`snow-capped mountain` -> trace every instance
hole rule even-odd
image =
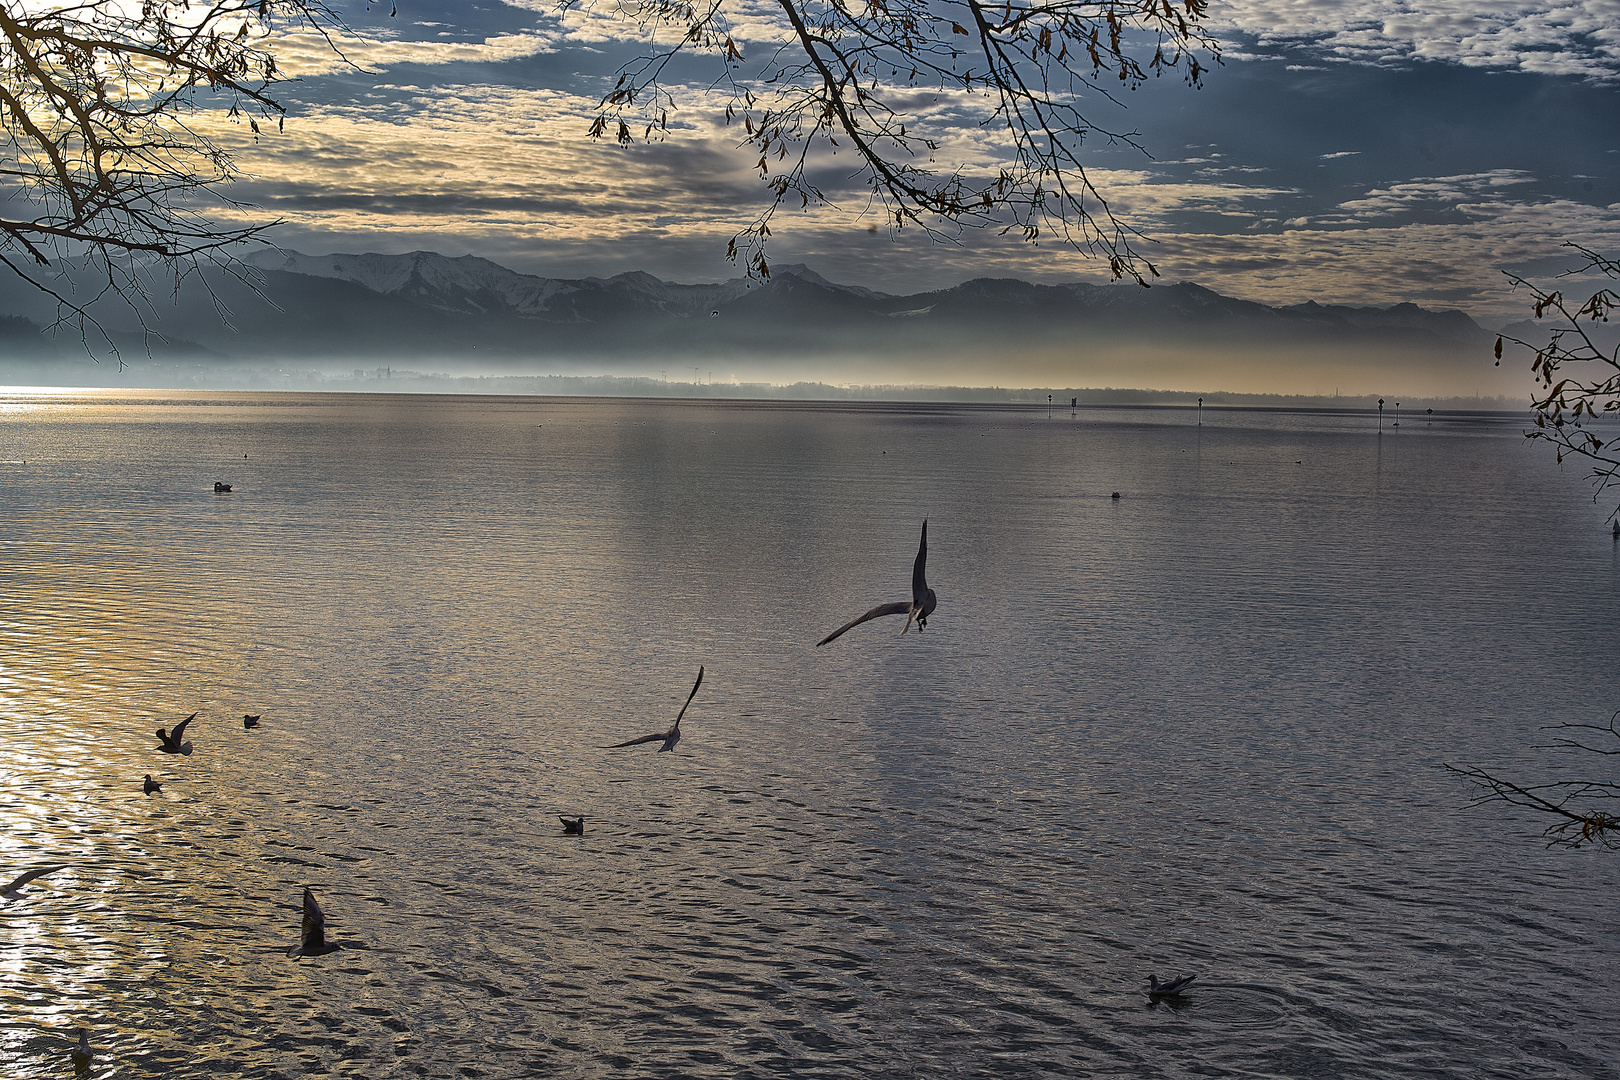
[[[480,315],[506,314],[557,322],[595,322],[627,315],[660,313],[680,317],[705,315],[748,294],[757,285],[741,277],[717,284],[684,285],[666,282],[644,272],[632,271],[609,278],[557,279],[519,273],[477,256],[448,257],[424,250],[403,255],[343,254],[312,256],[285,249],[265,249],[244,260],[255,269],[346,281],[382,295],[399,297],[440,311]],[[792,279],[864,300],[879,300],[884,296],[867,289],[833,284],[800,263],[776,268],[776,280]]]
[[[187,283],[173,303],[153,304],[145,325],[168,342],[162,350],[200,349],[230,360],[354,359],[368,363],[466,359],[509,366],[546,358],[866,356],[870,357],[1013,356],[1032,350],[1079,355],[1090,349],[1148,343],[1176,348],[1270,346],[1281,350],[1389,350],[1470,356],[1489,347],[1493,337],[1460,311],[1434,312],[1406,303],[1383,309],[1309,303],[1282,308],[1232,298],[1191,282],[1157,285],[1036,284],[1016,279],[981,278],[929,293],[899,296],[830,281],[801,264],[776,266],[769,279],[678,285],[642,272],[572,279],[523,274],[477,256],[448,257],[435,253],[309,255],[289,250],[263,250],[245,259],[259,279],[248,284],[225,274]],[[0,284],[0,314],[24,315],[36,326],[49,325],[52,313],[33,292]],[[111,329],[134,333],[126,310],[109,305]],[[152,334],[136,334],[150,348]]]

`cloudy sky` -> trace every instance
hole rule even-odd
[[[1491,327],[1523,314],[1500,271],[1542,275],[1563,267],[1562,241],[1620,250],[1620,0],[1238,0],[1212,4],[1211,24],[1223,42],[1223,62],[1194,90],[1172,76],[1091,106],[1101,124],[1137,132],[1144,149],[1092,144],[1087,168],[1120,213],[1153,240],[1143,249],[1166,277],[1269,303],[1334,302],[1462,307]],[[725,98],[706,88],[722,70],[707,60],[671,72],[683,90],[666,141],[625,148],[584,135],[620,64],[646,50],[632,26],[610,17],[612,3],[561,16],[552,0],[402,1],[337,5],[356,35],[344,45],[350,68],[308,39],[282,43],[284,64],[301,77],[281,90],[289,115],[283,132],[236,145],[246,177],[235,194],[286,220],[279,242],[302,251],[475,253],[523,271],[551,276],[609,275],[638,268],[681,283],[720,280],[740,273],[723,255],[728,241],[766,202],[751,155],[722,123]],[[941,245],[912,230],[893,234],[836,167],[826,174],[835,206],[783,211],[772,224],[771,261],[806,263],[830,279],[892,292],[922,291],[986,274],[1038,281],[1105,280],[1098,263],[1058,244],[976,232]],[[761,64],[779,30],[769,2],[732,0],[732,26],[749,65]],[[965,161],[987,151],[967,109],[920,95],[918,123],[933,122]]]

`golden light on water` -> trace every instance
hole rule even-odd
[[[1553,530],[1575,538],[1593,511],[1577,480],[1524,453],[1516,426],[1478,421],[1384,436],[1355,416],[1217,415],[1199,428],[1166,410],[1053,418],[1015,410],[578,401],[103,394],[37,399],[5,418],[0,517],[0,876],[62,863],[0,909],[0,1071],[19,1080],[61,1076],[77,1027],[89,1027],[102,1075],[450,1075],[472,1062],[492,1076],[951,1073],[961,1059],[1030,1062],[1029,1075],[1129,1072],[1163,1048],[1222,1072],[1290,1074],[1276,1046],[1319,1046],[1327,1069],[1400,1071],[1417,1036],[1440,1048],[1473,1023],[1480,994],[1526,1032],[1559,1015],[1571,966],[1605,975],[1613,960],[1571,921],[1614,890],[1609,862],[1556,860],[1531,839],[1462,813],[1431,813],[1436,842],[1415,844],[1382,792],[1432,808],[1461,800],[1429,758],[1506,745],[1544,706],[1515,626],[1567,619],[1569,598],[1543,596],[1512,555]],[[923,635],[867,626],[820,650],[813,641],[872,602],[903,596],[924,515],[939,607]],[[1138,984],[1180,962],[1210,973],[1181,1017],[1143,1010]],[[342,952],[293,961],[304,885],[316,891]],[[1609,1029],[1576,1016],[1546,1074],[1580,1076]],[[674,753],[601,747],[670,725],[702,664],[707,672]],[[1610,566],[1610,539],[1594,535],[1545,551],[1558,572]],[[194,713],[191,755],[160,754],[155,733]],[[1595,595],[1574,600],[1594,626],[1610,627],[1617,608]],[[558,817],[583,814],[585,835],[564,837]]]

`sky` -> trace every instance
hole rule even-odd
[[[1121,216],[1150,239],[1140,247],[1164,276],[1270,304],[1305,302],[1460,307],[1492,328],[1525,315],[1524,295],[1511,293],[1502,271],[1545,278],[1573,262],[1562,242],[1620,250],[1620,0],[1526,3],[1509,0],[1242,0],[1211,5],[1210,25],[1222,41],[1222,58],[1196,90],[1173,76],[1089,105],[1101,125],[1136,132],[1140,147],[1089,143],[1086,168]],[[482,256],[524,272],[565,278],[643,270],[680,283],[724,280],[742,272],[725,258],[727,243],[768,201],[751,154],[722,122],[726,97],[710,87],[722,68],[706,56],[671,71],[680,99],[664,141],[623,147],[585,134],[620,65],[647,50],[647,38],[604,6],[562,14],[550,0],[399,3],[336,5],[353,33],[342,44],[349,67],[309,36],[281,40],[286,128],[250,142],[241,126],[226,131],[244,174],[231,193],[284,220],[276,241],[306,253],[425,250]],[[943,242],[887,227],[841,162],[828,158],[821,173],[833,205],[781,211],[772,224],[771,262],[807,264],[829,279],[898,294],[949,286],[976,276],[1012,276],[1043,282],[1108,279],[1105,266],[1058,242],[972,231]],[[996,152],[965,101],[917,94],[917,120],[942,133],[941,158],[983,168]],[[771,3],[733,0],[731,25],[748,65],[760,66],[781,29]]]

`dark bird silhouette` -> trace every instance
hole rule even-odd
[[[144,793],[149,796],[153,794],[161,791],[162,784],[154,780],[151,774],[145,774],[143,789]]]
[[[1166,997],[1180,996],[1186,987],[1195,979],[1197,975],[1178,976],[1160,984],[1156,976],[1150,975],[1149,979],[1150,985],[1148,993],[1150,1001],[1157,1001]]]
[[[671,728],[664,732],[650,734],[618,744],[614,744],[602,748],[621,748],[656,741],[664,742],[658,752],[672,751],[681,738],[679,727],[680,722],[702,682],[704,675],[704,668],[700,666],[697,678],[687,699]]]
[[[66,864],[58,864],[30,870],[20,875],[9,883],[0,887],[0,895],[10,899],[14,899],[20,896],[22,888],[34,880],[38,878],[64,868]]]
[[[77,1046],[69,1054],[77,1074],[82,1075],[87,1074],[93,1065],[94,1055],[88,1041],[88,1030],[80,1027]]]
[[[564,834],[584,835],[584,816],[582,815],[576,818],[571,818],[559,816],[564,828]]]
[[[162,744],[159,748],[161,752],[168,754],[180,754],[189,756],[192,752],[192,744],[188,741],[182,741],[184,729],[195,719],[197,713],[193,713],[175,727],[171,735],[162,728],[157,729],[156,734]]]
[[[227,493],[232,491],[232,485],[223,482],[215,481],[213,490],[217,493]]]
[[[289,950],[289,956],[320,956],[342,948],[340,944],[326,942],[324,933],[325,921],[324,916],[307,884],[303,893],[303,912],[300,944]]]
[[[925,568],[927,553],[927,523],[926,518],[922,526],[920,546],[914,564],[912,579],[912,601],[880,605],[842,626],[817,642],[817,648],[834,640],[856,626],[879,617],[904,613],[908,618],[900,634],[905,634],[914,619],[920,632],[925,628],[927,619],[936,609],[937,599],[935,592],[926,585]]]
[[[258,715],[250,715],[244,714],[243,719],[243,723],[244,729],[252,729],[257,727],[259,723],[262,714]]]

